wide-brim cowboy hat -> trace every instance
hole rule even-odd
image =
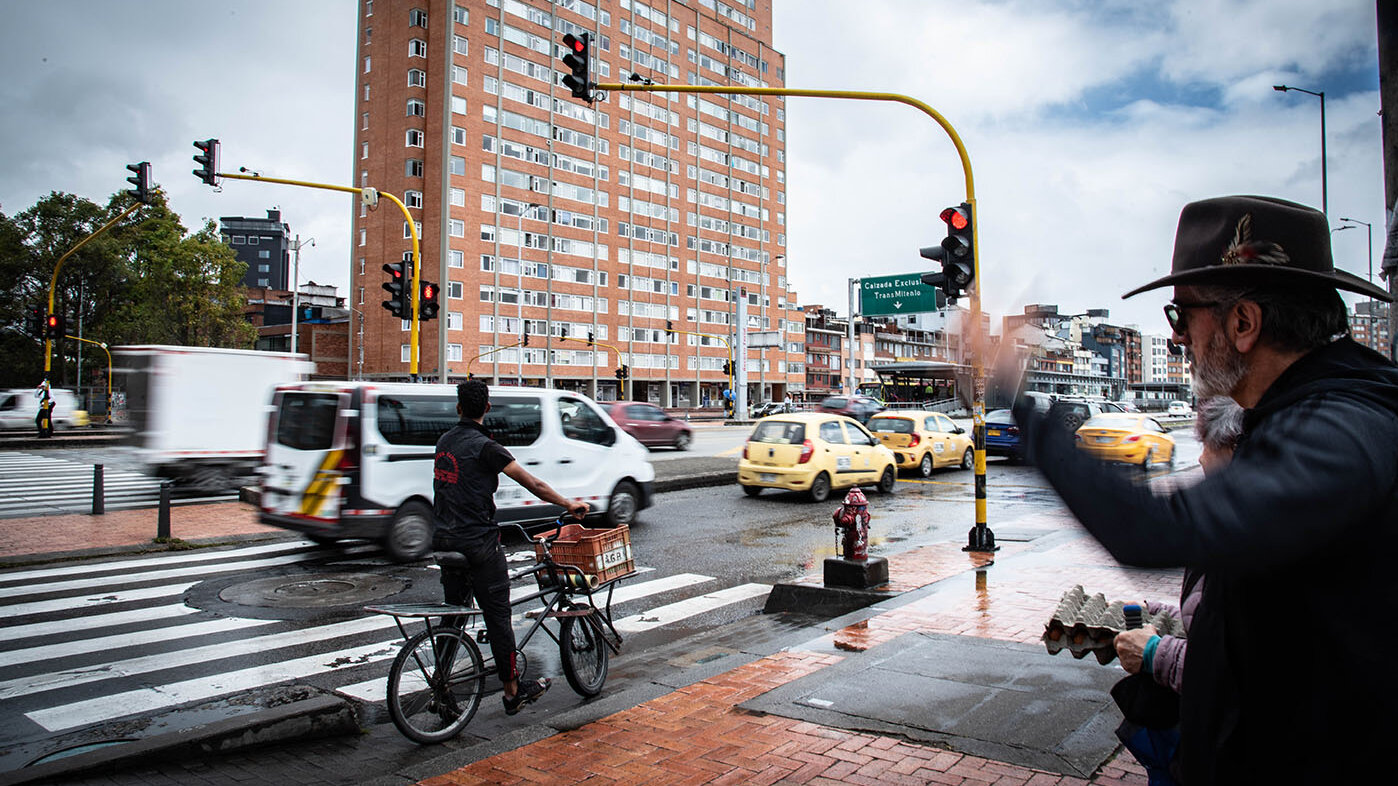
[[[1383,289],[1359,277],[1334,267],[1330,243],[1330,231],[1326,215],[1312,208],[1280,199],[1257,196],[1226,196],[1189,203],[1180,214],[1170,274],[1123,294],[1123,298],[1170,285],[1239,285],[1312,283],[1363,294],[1388,303],[1394,298]]]

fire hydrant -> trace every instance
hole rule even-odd
[[[826,586],[859,589],[873,588],[888,583],[888,567],[886,558],[868,556],[868,530],[870,519],[867,500],[860,488],[852,488],[840,508],[835,511],[832,517],[836,528],[838,556],[824,559],[824,577]]]
[[[833,517],[837,535],[840,555],[847,560],[866,561],[868,557],[868,528],[870,517],[867,500],[860,488],[856,487],[850,490],[840,507],[834,512]]]

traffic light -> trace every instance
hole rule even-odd
[[[194,141],[193,145],[201,152],[193,156],[193,160],[201,165],[200,169],[193,170],[193,174],[206,184],[212,186],[217,186],[216,173],[218,168],[219,148],[219,139],[209,139],[202,141]]]
[[[670,320],[666,320],[666,331],[667,335],[673,335],[674,331],[673,326],[673,322]]]
[[[52,339],[62,338],[66,332],[66,321],[62,314],[47,314],[45,322],[45,338]]]
[[[587,345],[592,346],[595,341],[595,334],[592,330],[588,332]]]
[[[138,201],[145,204],[151,204],[151,198],[150,181],[151,165],[148,161],[135,164],[129,164],[125,167],[135,174],[125,179],[135,187],[126,191]]]
[[[947,235],[939,245],[920,249],[920,254],[923,258],[941,262],[941,272],[926,273],[921,276],[923,283],[940,288],[945,294],[949,304],[960,298],[973,281],[975,272],[975,260],[973,244],[974,231],[971,205],[963,202],[960,206],[946,208],[939,216],[947,225]]]
[[[419,298],[419,319],[425,321],[437,318],[440,307],[438,301],[439,288],[437,284],[424,281],[420,285]]]
[[[390,299],[382,302],[383,307],[396,317],[407,318],[410,314],[411,307],[405,299],[405,283],[408,279],[408,273],[411,265],[410,252],[404,254],[404,260],[400,262],[383,264],[383,268],[390,276],[389,280],[383,283],[382,287],[390,293]]]
[[[568,33],[563,38],[563,45],[567,51],[561,58],[564,64],[569,68],[571,73],[562,77],[563,84],[571,90],[572,96],[591,104],[593,100],[591,92],[592,84],[589,79],[590,71],[590,35],[585,32],[578,36]]]
[[[529,344],[529,333],[524,333],[522,338],[521,345],[527,347]]]
[[[618,380],[626,380],[629,376],[629,368],[625,365],[620,365],[615,371],[615,375]]]
[[[723,367],[723,372],[725,375],[732,376],[735,371],[735,367],[733,361],[729,360],[725,360]]]
[[[35,306],[30,308],[27,319],[26,329],[29,335],[37,339],[43,339],[46,334],[46,312],[44,308],[39,306]]]

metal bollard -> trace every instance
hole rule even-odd
[[[103,515],[105,512],[104,477],[104,464],[94,464],[93,471],[92,504],[91,509],[91,515]]]
[[[161,482],[159,502],[157,530],[157,539],[167,539],[171,538],[170,525],[171,482],[167,480]]]

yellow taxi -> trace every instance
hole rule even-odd
[[[827,413],[809,412],[771,415],[757,423],[744,446],[738,470],[738,480],[747,496],[757,496],[765,488],[807,492],[812,501],[821,502],[828,498],[832,489],[857,485],[876,484],[880,492],[889,493],[896,483],[896,461],[893,453],[858,422],[848,417]]]
[[[1152,417],[1139,413],[1106,413],[1089,418],[1076,432],[1078,448],[1104,460],[1138,465],[1147,470],[1154,463],[1163,463],[1173,466],[1175,461],[1175,443],[1173,437]]]
[[[957,426],[945,414],[922,411],[885,411],[871,418],[867,426],[880,441],[894,453],[897,466],[901,469],[917,469],[922,478],[930,477],[934,469],[949,466],[957,466],[968,470],[974,467],[973,441],[964,428]]]

